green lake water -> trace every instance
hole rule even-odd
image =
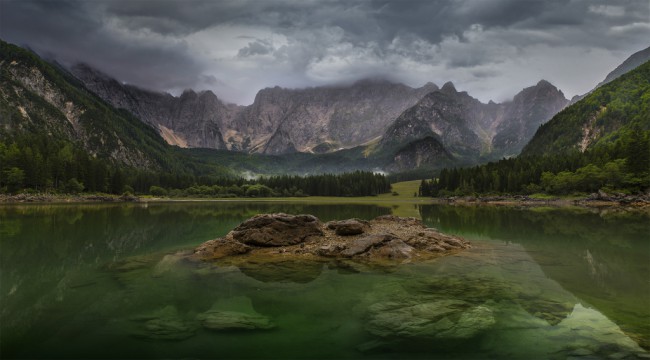
[[[312,213],[324,221],[354,217],[369,219],[392,212],[394,208],[371,205],[309,205],[302,203],[192,202],[172,203],[101,205],[36,205],[0,206],[0,358],[172,358],[383,359],[486,358],[557,359],[576,358],[631,359],[650,358],[650,219],[649,213],[577,209],[474,207],[416,205],[424,224],[471,240],[473,249],[425,262],[378,268],[359,263],[298,263],[286,261],[271,264],[249,263],[240,268],[185,261],[183,255],[204,241],[222,236],[242,221],[260,212]],[[201,315],[212,308],[264,316],[275,327],[265,330],[212,331],[201,325]],[[423,325],[422,318],[444,312],[433,325]]]

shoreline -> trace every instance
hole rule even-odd
[[[72,204],[77,203],[128,203],[141,202],[141,197],[130,195],[95,194],[54,194],[40,193],[38,194],[18,194],[14,195],[0,194],[0,204],[55,204],[59,203],[64,204],[68,203]]]
[[[610,195],[601,193],[577,198],[535,198],[518,195],[514,196],[452,197],[439,198],[417,197],[389,197],[385,196],[369,197],[324,197],[320,196],[308,197],[301,197],[235,198],[186,198],[144,197],[129,195],[93,194],[34,194],[0,195],[0,205],[29,204],[63,204],[86,203],[161,203],[168,202],[172,203],[189,202],[298,202],[321,203],[375,203],[379,204],[396,203],[429,204],[476,206],[531,207],[566,207],[609,208],[643,210],[650,209],[650,195]]]
[[[438,198],[432,198],[434,204],[457,205],[482,206],[535,207],[547,206],[558,207],[574,207],[597,208],[620,208],[624,209],[628,208],[636,210],[650,208],[650,195],[610,195],[602,193],[596,193],[584,197],[568,198],[555,197],[551,198],[534,198],[519,195],[515,196],[456,197]]]

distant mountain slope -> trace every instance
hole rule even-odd
[[[71,142],[81,147],[94,157],[107,159],[115,163],[145,169],[158,169],[167,168],[175,159],[170,153],[171,149],[156,133],[153,129],[128,113],[118,111],[88,91],[71,75],[57,67],[42,60],[31,52],[16,46],[0,41],[0,111],[3,115],[0,136],[6,140],[25,133],[38,134],[46,134],[52,138]]]
[[[245,109],[228,128],[226,140],[233,148],[268,154],[280,154],[294,152],[320,152],[353,147],[363,144],[381,136],[390,123],[401,113],[438,87],[431,83],[417,89],[383,80],[363,80],[348,86],[333,86],[291,90],[277,87],[264,89],[258,93],[253,104]]]
[[[540,81],[537,85],[524,89],[510,102],[498,104],[492,102],[485,104],[463,92],[458,92],[451,83],[447,83],[438,91],[431,92],[415,105],[400,115],[386,131],[381,141],[381,148],[385,151],[401,147],[409,143],[429,137],[437,139],[448,153],[443,156],[451,155],[463,163],[476,163],[482,159],[492,159],[517,154],[539,126],[563,108],[567,102],[561,91],[546,81]]]
[[[121,84],[111,77],[83,64],[77,64],[71,68],[72,73],[84,83],[86,87],[115,107],[125,109],[138,118],[155,128],[168,143],[182,147],[201,147],[219,149],[227,149],[221,129],[242,109],[238,106],[223,103],[210,91],[198,93],[187,89],[179,98],[166,93],[160,93],[141,89],[133,86]]]
[[[556,195],[593,193],[589,199],[614,200],[626,205],[634,203],[642,207],[650,190],[650,60],[595,90],[577,103],[570,105],[541,126],[519,156],[474,167],[443,169],[430,181],[422,184],[420,191],[424,196],[493,194],[497,193],[516,194],[531,194],[541,192]],[[625,197],[619,194],[638,194],[631,197]],[[615,193],[614,197],[606,194]]]
[[[650,47],[637,52],[633,54],[629,57],[622,63],[613,70],[606,76],[604,80],[597,84],[595,88],[586,94],[582,95],[577,95],[572,98],[570,104],[574,104],[583,98],[596,89],[614,80],[624,74],[632,70],[650,60]]]
[[[621,64],[608,74],[604,80],[595,87],[599,87],[614,80],[619,77],[628,72],[645,63],[650,60],[650,47],[642,50],[635,53],[628,58]]]
[[[302,89],[267,88],[259,91],[253,104],[245,107],[222,103],[210,90],[198,94],[189,89],[179,97],[120,84],[114,79],[86,65],[75,65],[71,71],[90,89],[115,107],[126,109],[145,122],[156,128],[169,144],[185,147],[201,147],[254,153],[279,154],[298,152],[329,152],[342,148],[349,148],[363,144],[381,135],[389,124],[403,111],[437,88],[434,84],[428,84],[421,88],[416,89],[382,80],[363,80],[348,86],[331,86]]]
[[[519,154],[523,148],[533,136],[538,128],[567,105],[567,100],[559,89],[543,79],[534,86],[523,89],[520,93],[515,96],[512,102],[503,104],[504,110],[503,120],[496,126],[495,134],[492,140],[492,151],[500,156],[510,156]]]
[[[552,120],[541,126],[534,136],[522,151],[522,155],[536,155],[559,153],[575,150],[584,151],[597,145],[614,141],[621,136],[621,132],[631,132],[636,127],[645,130],[650,129],[650,61],[642,65],[593,91],[580,101],[568,107],[556,115]]]

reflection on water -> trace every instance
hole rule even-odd
[[[542,269],[546,275],[579,298],[581,302],[589,304],[620,324],[622,328],[645,347],[650,349],[650,215],[646,212],[626,212],[607,210],[541,208],[516,211],[506,208],[484,207],[422,206],[421,211],[423,220],[428,224],[450,232],[461,233],[467,236],[478,236],[521,245]]]
[[[186,262],[182,254],[205,240],[221,236],[245,219],[261,212],[311,213],[324,220],[358,217],[368,219],[391,212],[390,208],[367,205],[316,205],[281,203],[221,203],[0,207],[0,301],[0,347],[4,358],[98,357],[164,358],[251,358],[562,358],[573,356],[632,358],[646,355],[638,343],[648,349],[650,334],[650,251],[648,215],[636,213],[600,213],[581,210],[524,210],[423,205],[419,209],[426,224],[471,238],[474,249],[428,262],[387,269],[368,269],[345,263],[278,261],[271,264],[252,261],[239,268]]]

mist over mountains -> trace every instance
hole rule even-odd
[[[82,140],[83,146],[93,156],[107,157],[132,167],[159,168],[160,158],[174,157],[161,143],[188,149],[214,165],[255,173],[279,172],[308,173],[365,170],[395,172],[472,165],[518,155],[540,127],[569,104],[563,93],[548,81],[541,80],[535,85],[522,89],[511,101],[483,103],[466,92],[457,90],[451,81],[440,87],[430,82],[418,89],[383,79],[365,79],[346,85],[291,89],[277,87],[261,89],[250,106],[227,104],[210,91],[197,92],[190,89],[177,96],[126,85],[87,65],[79,64],[69,69],[40,60],[36,54],[26,55],[12,45],[6,44],[8,51],[3,76],[14,91],[3,95],[8,109],[26,117],[34,126],[48,128],[47,132],[75,141]],[[87,104],[96,101],[96,96],[112,109],[108,121],[92,117]],[[143,135],[133,131],[112,131],[111,128],[123,129],[122,120],[146,128],[147,140],[156,146],[137,146]],[[607,77],[612,78],[642,60],[647,50],[637,53]],[[157,156],[148,151],[155,148]]]
[[[407,164],[432,165],[436,160],[428,157],[426,161],[415,161],[414,158],[423,158],[418,146],[406,147],[413,142],[428,138],[428,142],[439,141],[446,159],[456,159],[471,163],[486,159],[516,155],[532,136],[537,128],[565,106],[568,101],[561,92],[546,80],[523,90],[511,101],[499,104],[492,102],[485,104],[465,93],[457,91],[451,82],[440,88],[431,82],[418,89],[385,80],[371,79],[362,80],[346,86],[332,86],[301,89],[267,88],[259,91],[252,106],[239,106],[225,103],[209,91],[197,93],[189,89],[177,97],[122,84],[104,74],[85,65],[75,65],[71,71],[86,87],[117,108],[124,108],[156,129],[169,144],[185,147],[199,147],[271,155],[298,153],[328,153],[360,146],[367,147],[366,155],[400,151],[399,160],[389,168],[396,169],[406,168]]]

